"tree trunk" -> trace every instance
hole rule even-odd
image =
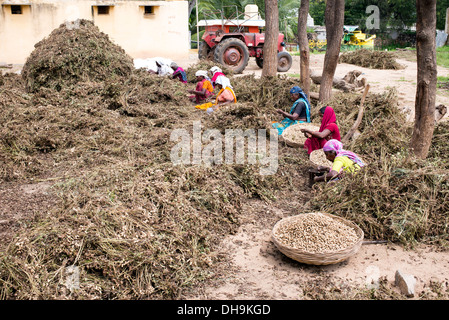
[[[263,48],[263,64],[262,77],[268,77],[277,75],[277,48],[279,33],[278,6],[278,0],[265,0],[265,24],[266,22],[265,40]]]
[[[333,1],[327,1],[325,12],[325,21],[326,33],[327,47],[324,62],[323,75],[320,87],[320,102],[326,102],[331,98],[332,92],[332,85],[340,51],[340,47],[343,34],[344,16],[344,11],[345,5],[344,0],[335,0]]]
[[[309,67],[310,61],[309,50],[309,46],[307,34],[307,20],[309,9],[309,0],[301,0],[298,18],[298,35],[300,54],[300,79],[302,84],[302,88],[305,93],[309,98],[310,88],[310,71]]]
[[[416,0],[417,12],[416,34],[417,60],[417,86],[415,104],[415,121],[414,128],[410,144],[411,149],[418,158],[425,159],[428,154],[434,130],[435,116],[435,104],[437,76],[436,53],[436,0]]]
[[[189,16],[190,16],[193,10],[194,7],[195,9],[196,3],[197,0],[189,0],[188,2],[188,6]]]

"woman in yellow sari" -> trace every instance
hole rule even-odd
[[[215,82],[216,85],[219,90],[218,94],[216,95],[216,99],[215,104],[211,102],[195,106],[197,109],[201,109],[205,110],[209,113],[217,110],[221,106],[237,102],[236,96],[230,83],[230,81],[227,77],[223,76],[218,76]]]

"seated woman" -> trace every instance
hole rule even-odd
[[[225,75],[219,67],[215,66],[213,66],[210,70],[210,71],[212,75],[211,82],[214,87],[215,87],[215,83],[218,76],[225,76]]]
[[[213,93],[213,87],[210,81],[207,76],[207,72],[203,70],[198,70],[195,75],[197,78],[197,84],[195,90],[188,90],[188,92],[194,94],[188,98],[190,98],[192,102],[200,103],[206,101]]]
[[[224,76],[219,76],[216,80],[216,84],[219,90],[218,94],[216,95],[216,99],[215,104],[211,102],[196,106],[197,109],[206,109],[208,113],[215,111],[221,106],[237,102],[237,99],[232,87],[228,78]]]
[[[321,125],[319,131],[312,131],[308,129],[301,129],[307,138],[304,144],[304,148],[307,150],[308,154],[315,150],[321,149],[328,140],[332,139],[341,140],[339,129],[336,123],[336,116],[332,107],[326,106],[319,110],[320,115],[322,118]]]
[[[172,62],[171,65],[170,65],[174,72],[172,75],[173,80],[174,79],[177,78],[183,83],[187,83],[187,79],[186,72],[174,62]]]
[[[295,85],[290,91],[291,96],[291,100],[294,101],[293,105],[289,113],[279,109],[275,111],[284,116],[283,120],[279,122],[273,122],[272,127],[278,130],[278,134],[281,135],[286,128],[294,124],[307,122],[310,123],[310,104],[305,94],[301,88]]]
[[[343,173],[356,173],[362,167],[366,164],[354,153],[350,151],[344,150],[341,142],[332,138],[331,140],[327,141],[323,147],[323,150],[325,154],[327,159],[333,163],[332,168],[325,167],[321,166],[317,168],[320,171],[329,171],[323,175],[314,177],[314,181],[318,182],[335,180],[341,178]]]

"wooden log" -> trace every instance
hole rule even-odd
[[[314,92],[310,92],[309,96],[310,98],[315,100],[319,100],[319,93]]]
[[[364,91],[361,101],[357,118],[355,122],[348,132],[346,134],[341,141],[344,144],[348,142],[352,137],[357,130],[359,125],[360,125],[363,115],[364,111],[364,102],[368,93],[370,86],[371,85],[367,84]]]
[[[13,68],[13,65],[11,64],[0,63],[0,68],[9,68],[9,69]]]
[[[366,83],[366,79],[356,80],[361,75],[361,71],[354,70],[347,73],[344,78],[334,77],[333,79],[332,86],[337,89],[347,92],[355,91],[358,87],[364,87]],[[314,73],[310,72],[310,77],[314,84],[321,84],[322,78],[322,74]]]
[[[435,123],[436,123],[442,119],[447,112],[447,107],[445,105],[441,104],[437,106],[435,111]]]

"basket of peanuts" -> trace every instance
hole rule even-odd
[[[332,214],[317,212],[311,212],[288,217],[277,222],[272,229],[271,238],[277,248],[288,257],[302,263],[314,265],[327,265],[341,262],[356,254],[363,242],[364,234],[363,230],[353,222],[338,216]]]

